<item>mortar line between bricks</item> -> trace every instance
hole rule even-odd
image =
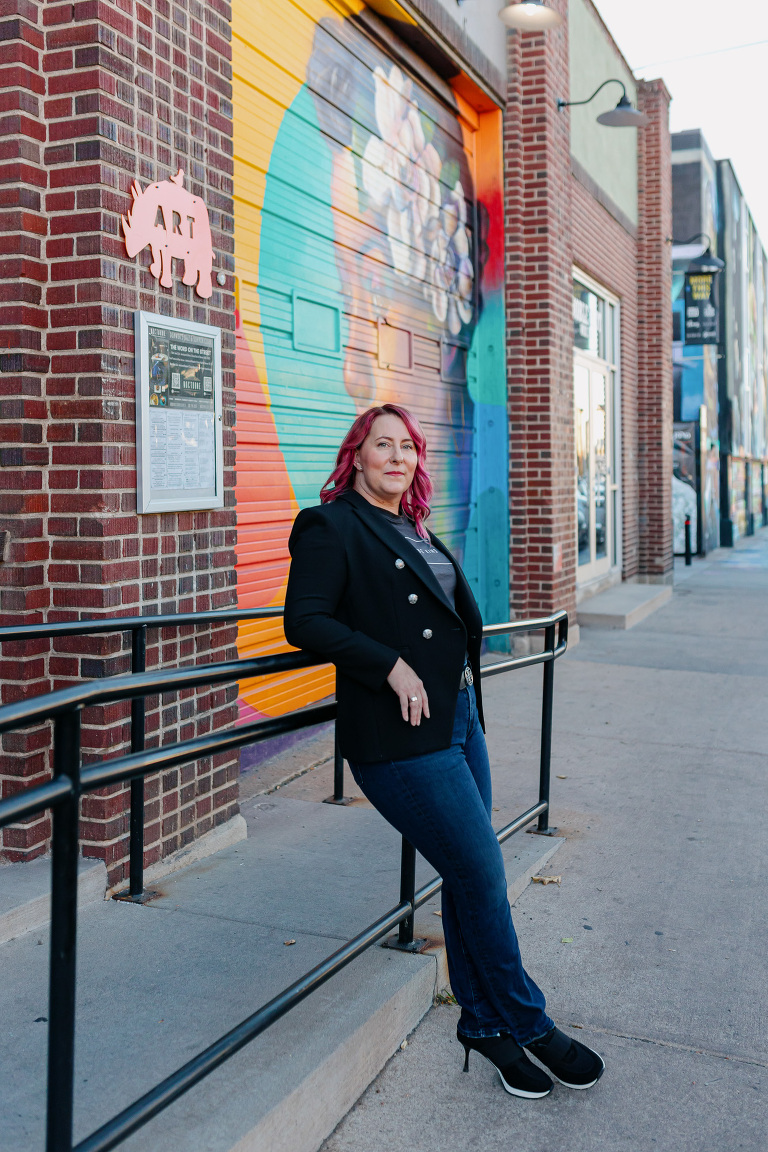
[[[588,1024],[576,1024],[572,1022],[565,1023],[561,1022],[563,1027],[577,1027],[589,1032],[620,1038],[630,1039],[636,1041],[670,1048],[694,1054],[699,1054],[714,1058],[747,1064],[764,1068],[768,1068],[768,1061],[732,1054],[655,1038],[617,1031]]]

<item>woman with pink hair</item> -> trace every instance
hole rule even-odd
[[[442,916],[452,990],[461,1008],[457,1037],[465,1050],[465,1072],[472,1049],[493,1062],[508,1093],[538,1099],[552,1091],[552,1081],[540,1064],[569,1088],[588,1088],[598,1080],[604,1068],[601,1056],[561,1032],[546,1014],[544,995],[523,967],[508,901],[503,857],[491,823],[491,782],[479,677],[482,618],[460,566],[443,543],[426,529],[432,487],[426,467],[426,441],[417,421],[405,408],[388,403],[359,415],[340,446],[335,469],[321,491],[321,506],[299,512],[289,542],[292,559],[285,609],[285,633],[290,644],[325,656],[337,669],[337,731],[341,750],[357,783],[374,806],[442,875]]]

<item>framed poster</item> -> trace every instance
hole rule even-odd
[[[137,510],[139,514],[220,508],[224,507],[221,356],[221,331],[215,327],[137,310],[135,320],[136,408],[137,430]]]

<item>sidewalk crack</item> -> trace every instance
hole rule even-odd
[[[589,1024],[576,1024],[572,1022],[567,1023],[559,1021],[560,1026],[582,1028],[586,1031],[604,1035],[627,1039],[669,1048],[694,1054],[701,1054],[709,1057],[761,1067],[768,1068],[768,1061],[723,1052],[661,1039],[603,1028]]]

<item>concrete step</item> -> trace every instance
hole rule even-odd
[[[255,798],[245,809],[249,838],[161,881],[157,898],[143,906],[107,901],[81,910],[78,946],[78,1013],[76,1053],[76,1140],[81,1139],[333,951],[398,901],[399,837],[374,810],[360,806],[341,808],[279,796]],[[438,898],[419,912],[415,932],[430,939],[426,954],[410,955],[374,946],[122,1146],[130,1152],[314,1152],[424,1015],[447,980]],[[45,932],[21,935],[0,948],[0,1011],[10,1063],[0,1082],[0,1151],[43,1147],[48,952]],[[511,898],[515,898],[563,842],[520,833],[505,845]],[[430,868],[420,860],[418,883],[430,879]]]
[[[631,629],[671,600],[673,590],[671,585],[621,583],[580,603],[577,609],[578,621],[581,626],[610,629]]]
[[[0,944],[48,924],[50,917],[51,857],[44,856],[25,863],[2,865],[0,869]],[[81,908],[104,901],[107,884],[107,871],[103,860],[80,859],[78,870],[78,903]]]

